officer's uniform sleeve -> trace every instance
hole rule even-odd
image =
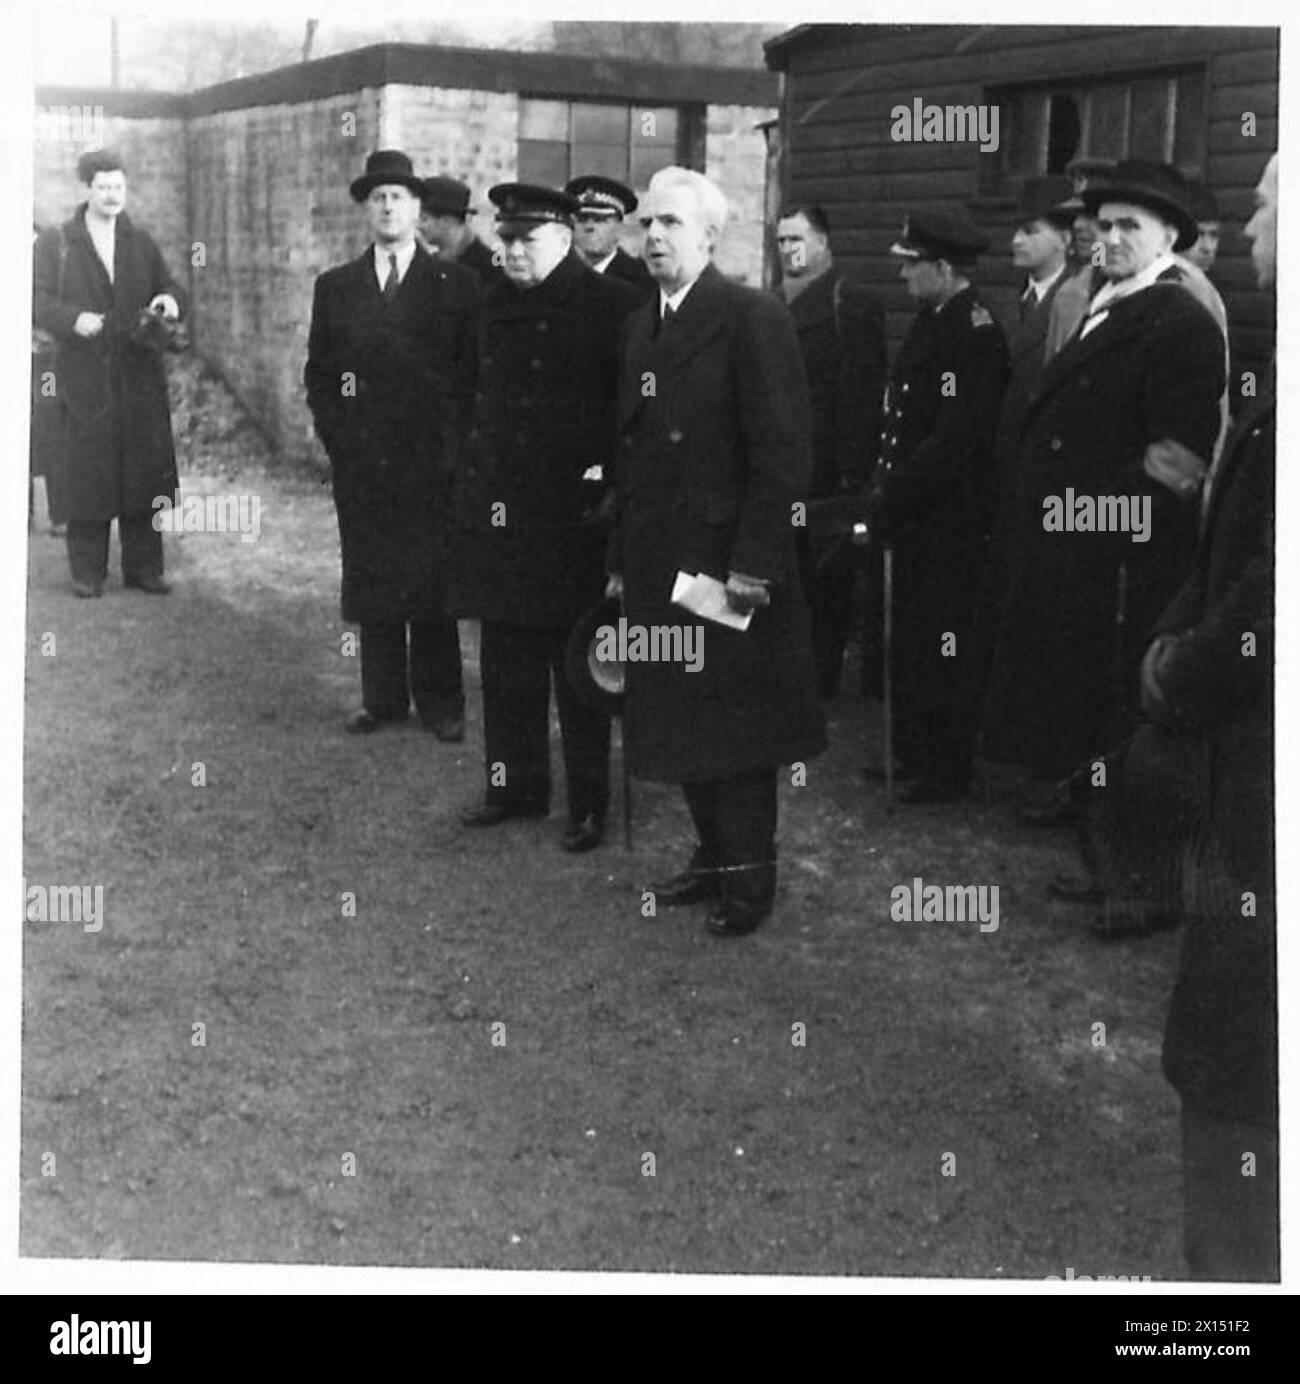
[[[987,310],[977,305],[953,335],[948,349],[940,356],[941,396],[935,425],[909,456],[899,458],[884,481],[886,507],[891,525],[923,513],[931,506],[944,503],[964,470],[990,453],[1008,373],[1008,351],[1003,333]]]

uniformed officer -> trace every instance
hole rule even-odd
[[[893,545],[895,573],[892,666],[896,696],[895,744],[901,773],[917,780],[901,799],[909,804],[948,801],[967,791],[971,777],[975,713],[964,696],[963,663],[973,653],[969,627],[995,501],[995,430],[1009,366],[1005,337],[969,279],[986,238],[961,214],[935,212],[909,218],[891,252],[902,260],[900,276],[921,308],[900,350],[886,392],[880,459],[867,496],[869,523],[876,541]]]
[[[550,805],[549,708],[553,680],[564,752],[569,822],[562,844],[569,851],[589,850],[602,840],[608,796],[609,720],[580,701],[565,676],[566,641],[573,624],[603,595],[606,528],[600,517],[616,435],[619,329],[638,297],[629,284],[590,272],[571,246],[575,199],[553,188],[504,183],[491,189],[509,282],[487,288],[480,316],[477,379],[473,425],[456,494],[457,541],[452,583],[453,610],[482,622],[480,651],[487,785],[485,801],[462,814],[466,825],[485,828],[515,817],[544,817]]]
[[[453,261],[477,273],[483,284],[505,282],[506,277],[499,258],[474,232],[469,220],[474,214],[470,206],[471,194],[467,185],[451,178],[438,176],[423,181],[421,231],[427,241],[445,261]]]
[[[628,254],[618,245],[624,218],[637,209],[638,200],[632,190],[614,179],[597,175],[586,175],[570,180],[564,191],[578,201],[574,234],[575,247],[587,264],[598,273],[607,274],[633,284],[648,297],[654,284],[645,262]]]

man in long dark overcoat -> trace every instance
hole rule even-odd
[[[1172,253],[1196,238],[1196,223],[1182,200],[1181,181],[1158,165],[1128,164],[1090,184],[1082,195],[1106,248],[1105,279],[1076,335],[1051,359],[1023,421],[1016,472],[1022,479],[1013,561],[988,696],[984,748],[990,756],[1024,764],[1039,778],[1058,780],[1108,748],[1155,619],[1187,572],[1196,534],[1199,489],[1220,427],[1218,399],[1224,383],[1223,340],[1215,321],[1178,280]],[[1078,502],[1124,496],[1132,525],[1127,531],[1096,531],[1077,526],[1089,522]]]
[[[951,801],[969,789],[976,722],[969,695],[970,670],[977,658],[971,621],[996,501],[994,434],[1007,374],[1006,340],[969,276],[986,237],[962,215],[935,213],[911,217],[891,251],[902,259],[900,273],[919,309],[891,371],[882,425],[881,456],[867,499],[877,553],[892,544],[894,575],[892,668],[895,694],[895,744],[901,772],[916,780],[901,796],[906,803]]]
[[[74,589],[82,597],[101,596],[106,577],[111,521],[118,518],[124,584],[154,594],[166,594],[162,532],[153,526],[157,499],[173,504],[178,485],[166,374],[162,355],[132,330],[143,308],[175,321],[183,315],[188,295],[168,272],[155,242],[125,214],[126,176],[120,157],[103,149],[82,156],[77,169],[88,198],[65,224],[42,234],[35,247],[33,320],[59,342],[55,373],[69,560]]]
[[[777,246],[784,272],[780,291],[794,321],[808,383],[812,431],[812,476],[809,486],[809,524],[798,534],[805,591],[809,603],[820,689],[824,698],[835,696],[851,629],[856,579],[861,563],[861,551],[844,537],[828,540],[819,533],[819,502],[834,501],[866,486],[878,457],[880,413],[887,369],[883,305],[833,262],[826,211],[817,204],[788,207],[777,222]]]
[[[1201,821],[1184,870],[1181,913],[1186,924],[1164,1041],[1163,1070],[1182,1098],[1185,1251],[1193,1277],[1216,1280],[1278,1280],[1278,1045],[1273,757],[1275,393],[1272,380],[1241,413],[1210,479],[1201,539],[1188,581],[1159,620],[1141,669],[1143,711],[1166,733],[1191,738],[1203,757]],[[1276,266],[1277,156],[1272,157],[1256,192],[1257,208],[1246,228],[1261,289],[1273,286]]]
[[[741,935],[757,928],[772,910],[776,880],[777,765],[807,761],[826,746],[807,609],[799,578],[794,526],[795,507],[805,500],[811,464],[807,386],[789,313],[769,295],[728,282],[710,260],[728,211],[720,190],[698,173],[674,167],[654,175],[639,217],[646,230],[646,257],[659,292],[629,320],[620,399],[621,447],[617,474],[619,514],[610,549],[610,594],[622,594],[628,629],[698,625],[703,629],[702,665],[693,671],[685,661],[631,661],[627,664],[624,726],[630,771],[645,778],[681,784],[698,835],[694,855],[683,873],[653,889],[659,905],[711,902],[706,927],[717,936]],[[724,582],[728,606],[753,618],[745,632],[695,616],[671,600],[679,571]]]
[[[629,284],[593,273],[572,248],[573,199],[559,190],[505,183],[491,189],[509,282],[487,288],[481,318],[473,429],[456,493],[457,534],[453,602],[460,616],[481,620],[480,656],[487,783],[485,800],[462,814],[466,825],[485,828],[515,817],[547,815],[550,802],[550,688],[553,680],[565,762],[568,821],[561,845],[568,851],[587,851],[601,843],[608,802],[610,720],[578,699],[565,674],[566,641],[574,623],[602,597],[607,529],[601,510],[616,439],[619,331],[637,298]]]
[[[330,459],[342,552],[342,612],[344,620],[359,623],[363,706],[348,722],[349,731],[365,733],[407,718],[412,699],[422,723],[443,741],[463,740],[463,684],[457,626],[447,609],[446,574],[451,517],[453,460],[468,414],[478,285],[472,272],[424,253],[413,238],[424,185],[400,151],[378,151],[349,189],[354,200],[365,205],[375,240],[358,259],[323,273],[316,282],[305,380],[316,431]]]

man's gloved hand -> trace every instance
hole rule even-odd
[[[622,599],[624,592],[624,579],[622,575],[612,573],[608,575],[604,594],[607,599]]]
[[[725,587],[727,603],[737,613],[744,614],[758,607],[771,605],[771,598],[767,583],[759,579],[732,571],[729,575]]]

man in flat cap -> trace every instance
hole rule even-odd
[[[572,179],[566,186],[565,192],[576,199],[578,205],[574,218],[574,243],[578,252],[588,265],[598,273],[608,274],[632,284],[648,296],[653,288],[653,282],[644,261],[627,254],[619,244],[624,218],[637,210],[638,201],[632,190],[614,179],[597,175],[586,175]]]
[[[897,770],[915,781],[901,796],[909,804],[945,802],[965,794],[972,780],[974,721],[968,693],[969,665],[974,655],[971,620],[994,513],[996,473],[994,440],[1008,369],[1006,338],[971,281],[975,262],[988,240],[963,214],[942,211],[910,216],[891,252],[901,260],[900,275],[919,309],[894,365],[886,395],[880,459],[869,493],[869,523],[877,556],[886,543],[894,550],[893,673]]]
[[[422,211],[420,230],[427,242],[445,262],[454,262],[477,273],[484,285],[491,282],[506,282],[499,252],[495,254],[475,233],[470,222],[473,215],[470,188],[465,184],[446,176],[425,178],[421,197]]]
[[[1196,240],[1196,223],[1184,199],[1184,182],[1165,166],[1131,161],[1089,184],[1082,196],[1105,251],[1104,280],[1077,332],[1048,364],[1021,426],[1017,472],[1023,479],[1010,579],[992,675],[985,728],[984,752],[1024,765],[1037,780],[1059,784],[1033,814],[1057,812],[1066,775],[1103,754],[1120,732],[1142,651],[1152,623],[1186,572],[1196,533],[1200,489],[1220,427],[1219,398],[1224,382],[1223,339],[1212,317],[1173,276],[1174,254]]]
[[[486,799],[461,815],[466,826],[490,827],[513,818],[546,816],[551,798],[549,711],[552,682],[558,707],[566,775],[568,821],[561,845],[568,851],[592,850],[603,838],[608,798],[609,720],[580,700],[565,676],[566,642],[574,623],[602,596],[606,476],[615,450],[619,331],[638,295],[619,279],[591,273],[573,248],[574,199],[558,189],[505,183],[490,190],[508,283],[488,286],[480,320],[474,419],[458,490],[454,597],[459,615],[480,620]]]
[[[453,461],[468,418],[478,283],[472,272],[419,251],[415,236],[423,187],[404,152],[387,150],[373,153],[349,193],[366,212],[374,242],[355,260],[325,272],[316,280],[305,381],[316,432],[329,457],[341,539],[343,619],[360,625],[362,707],[346,724],[352,733],[368,733],[407,719],[412,700],[423,725],[443,741],[463,740],[463,686],[457,627],[447,608],[446,575]]]
[[[706,929],[719,938],[749,934],[769,916],[775,899],[778,766],[806,762],[826,746],[806,605],[799,577],[793,518],[807,492],[811,458],[808,396],[794,325],[773,296],[729,282],[711,261],[728,212],[719,188],[699,173],[673,166],[654,174],[639,214],[657,293],[629,321],[620,404],[622,446],[617,477],[619,514],[609,551],[610,595],[621,594],[630,629],[698,625],[702,632],[702,661],[694,668],[679,660],[627,663],[624,729],[630,772],[647,779],[681,784],[697,837],[690,863],[676,878],[651,886],[657,907],[707,902]],[[673,602],[680,573],[702,578],[734,614],[751,617],[744,629],[709,620]]]
[[[86,200],[64,225],[43,232],[35,245],[33,322],[57,340],[55,445],[60,448],[67,527],[66,542],[74,592],[80,597],[100,597],[106,580],[111,522],[118,518],[123,584],[157,596],[168,592],[161,532],[153,527],[157,499],[174,500],[178,484],[166,373],[162,356],[139,329],[141,313],[154,313],[175,322],[185,310],[186,294],[167,269],[153,239],[124,213],[128,182],[120,157],[103,149],[82,155],[77,174],[86,188]]]

